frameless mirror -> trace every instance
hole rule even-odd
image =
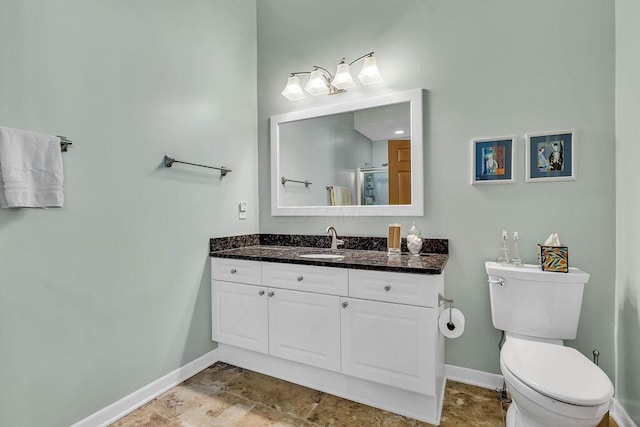
[[[422,89],[409,91],[283,114],[271,117],[271,168],[272,216],[335,216],[339,215],[386,216],[418,216],[423,214],[423,176],[422,153],[423,137],[422,114]]]

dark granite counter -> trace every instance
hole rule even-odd
[[[211,257],[242,259],[249,260],[347,268],[425,274],[439,274],[443,272],[448,259],[448,241],[444,239],[426,239],[423,249],[431,247],[440,251],[427,252],[414,256],[405,251],[399,257],[388,257],[386,250],[386,238],[380,238],[342,237],[345,241],[345,248],[340,248],[335,251],[328,249],[331,241],[323,236],[256,235],[210,239],[210,253]],[[304,254],[324,254],[343,254],[345,258],[337,259],[299,258]],[[354,245],[359,249],[353,249],[349,247]],[[379,241],[383,241],[385,245],[381,245]],[[374,250],[366,249],[368,246]]]

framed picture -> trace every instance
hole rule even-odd
[[[560,131],[528,133],[526,136],[525,161],[526,167],[525,182],[534,182],[570,180],[576,180],[576,129]]]
[[[472,139],[472,168],[472,185],[480,184],[515,183],[514,166],[515,136],[506,136],[504,137],[482,138],[476,138]]]

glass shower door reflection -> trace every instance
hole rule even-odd
[[[358,178],[359,182],[358,189],[359,195],[358,200],[361,205],[389,205],[389,184],[388,167],[381,167],[379,168],[362,168],[358,169]]]

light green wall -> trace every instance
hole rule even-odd
[[[75,144],[64,156],[66,204],[63,209],[0,211],[0,426],[68,426],[215,348],[210,339],[210,306],[208,244],[209,237],[257,232],[256,65],[256,0],[0,0],[0,125],[69,136]],[[182,166],[166,169],[160,164],[165,152],[183,160],[228,166],[234,171],[220,181],[218,173]],[[237,220],[237,202],[249,201],[249,220]]]
[[[590,357],[593,348],[601,351],[600,364],[613,379],[614,271],[615,262],[614,175],[614,3],[607,0],[457,0],[373,0],[363,1],[259,0],[258,5],[258,123],[260,174],[260,232],[321,234],[327,225],[335,225],[340,235],[385,235],[387,223],[401,222],[405,234],[414,220],[427,236],[449,238],[451,251],[446,273],[446,292],[466,314],[467,331],[460,339],[447,341],[446,363],[498,373],[498,332],[492,327],[484,261],[494,259],[501,229],[521,232],[527,261],[534,261],[535,245],[555,231],[570,248],[570,263],[592,273],[586,288],[577,340],[568,343]],[[425,124],[425,216],[419,218],[323,217],[311,218],[271,217],[268,117],[275,114],[411,88],[427,89]],[[319,65],[333,68],[343,55],[350,59],[374,50],[386,83],[376,86],[358,87],[345,94],[307,98],[293,104],[280,95],[289,73]],[[524,133],[566,128],[578,128],[578,181],[551,183],[524,183]],[[469,170],[470,138],[519,134],[516,151],[516,184],[471,187]]]
[[[638,425],[640,425],[640,268],[638,261],[640,254],[640,189],[638,185],[637,160],[640,156],[640,124],[638,120],[640,113],[640,58],[638,52],[640,4],[639,0],[616,0],[616,7],[616,197],[617,219],[616,310],[616,397]]]

